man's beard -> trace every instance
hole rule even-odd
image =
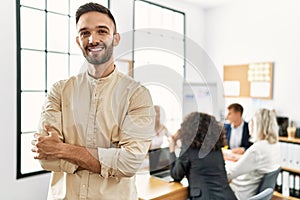
[[[87,50],[82,50],[83,52],[83,54],[87,61],[91,64],[96,65],[100,65],[105,63],[110,60],[113,54],[113,43],[110,44],[112,45],[107,46],[105,43],[104,46],[105,47],[103,51],[104,51],[104,54],[99,56],[98,54],[94,56],[93,55],[89,55],[87,52]]]

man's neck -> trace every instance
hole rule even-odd
[[[88,71],[90,75],[91,76],[96,79],[107,77],[109,75],[114,71],[115,67],[113,62],[108,63],[110,64],[105,63],[100,65],[93,65],[89,64],[88,69]]]
[[[242,119],[233,123],[233,127],[235,128],[239,127],[242,123],[243,120]]]

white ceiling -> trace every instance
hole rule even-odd
[[[235,1],[233,0],[183,0],[190,3],[192,3],[201,7],[205,9],[207,9],[215,7],[221,6],[228,3]]]

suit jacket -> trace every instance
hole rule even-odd
[[[193,148],[188,148],[185,152],[181,151],[180,157],[176,160],[175,153],[171,153],[171,161],[173,161],[171,164],[171,175],[174,181],[180,182],[186,175],[189,185],[189,200],[235,200],[236,198],[228,183],[227,175],[225,169],[225,164],[221,150],[215,151],[213,150],[203,158],[200,159],[198,155],[199,153],[199,149]]]
[[[245,150],[249,148],[252,144],[249,140],[250,136],[248,127],[248,123],[244,121],[243,130],[242,134],[241,145],[240,147],[244,147],[245,149]],[[228,145],[230,149],[229,142],[230,144],[231,130],[231,124],[225,124],[224,127],[226,131],[226,137],[228,144]]]

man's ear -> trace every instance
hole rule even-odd
[[[117,46],[118,45],[120,40],[120,36],[119,33],[115,33],[113,39],[113,46]]]

